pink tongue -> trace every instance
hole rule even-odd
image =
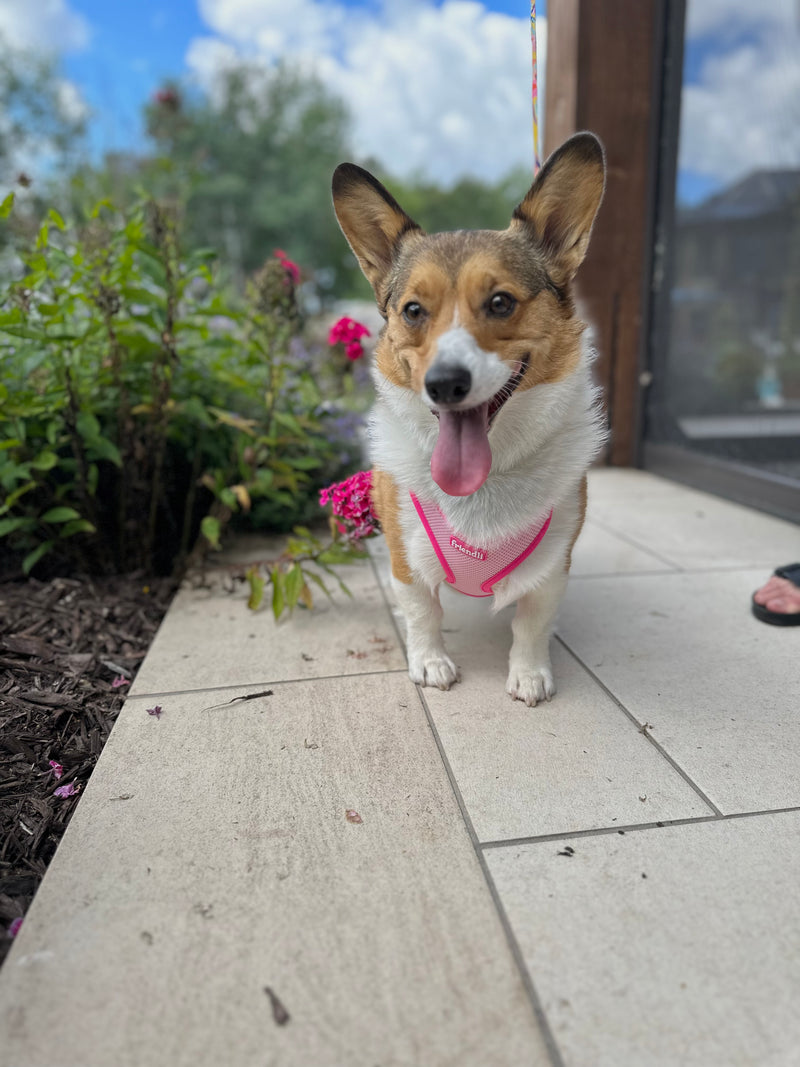
[[[492,458],[488,437],[488,402],[466,412],[440,412],[438,437],[431,459],[431,471],[434,481],[448,495],[465,496],[475,492],[485,481],[490,471]]]

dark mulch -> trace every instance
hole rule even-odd
[[[56,578],[48,582],[33,581],[0,583],[0,963],[12,943],[6,932],[13,920],[25,913],[73,813],[79,794],[62,799],[55,795],[56,788],[73,783],[82,790],[88,780],[124,700],[129,685],[113,687],[115,677],[132,681],[174,593],[175,583],[167,579],[146,579],[134,576],[105,579]],[[57,780],[49,764],[50,759],[63,766],[63,776]]]

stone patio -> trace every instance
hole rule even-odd
[[[184,588],[172,605],[0,976],[0,1067],[451,1067],[789,1067],[800,1062],[800,628],[768,628],[749,615],[749,595],[777,565],[800,558],[800,528],[638,471],[602,469],[591,475],[589,514],[552,647],[559,693],[551,703],[531,710],[504,695],[510,614],[490,618],[487,602],[443,594],[449,650],[461,667],[464,681],[450,692],[415,688],[405,674],[401,637],[385,592],[388,561],[379,541],[369,562],[346,573],[354,594],[275,625],[269,612],[249,613],[244,592]]]

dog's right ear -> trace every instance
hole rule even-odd
[[[334,172],[332,184],[334,208],[340,226],[380,304],[385,300],[384,284],[388,277],[395,251],[403,237],[411,231],[422,232],[420,228],[401,208],[380,182],[367,171],[351,163],[342,163]]]

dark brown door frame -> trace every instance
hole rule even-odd
[[[598,134],[606,147],[608,171],[607,188],[586,261],[579,272],[578,294],[595,329],[598,350],[597,377],[604,390],[611,437],[605,460],[612,465],[641,465],[644,397],[649,380],[649,350],[653,279],[659,277],[659,266],[654,257],[656,204],[659,193],[659,170],[665,46],[668,17],[683,19],[684,0],[552,0],[548,7],[548,41],[545,128],[545,150],[548,154],[573,132],[586,128]]]

